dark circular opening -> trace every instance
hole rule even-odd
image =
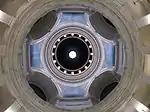
[[[101,101],[114,89],[118,84],[118,82],[114,82],[110,84],[105,87],[102,92],[100,96],[100,101]]]
[[[108,19],[107,18],[103,16],[103,18],[107,24],[109,24],[111,27],[115,28],[114,24]]]
[[[41,90],[42,89],[37,86],[33,84],[29,84],[30,86],[39,97],[45,101],[47,100],[45,99],[47,99],[45,94],[43,94],[45,93]]]
[[[62,67],[63,67],[70,70],[75,70],[80,68],[84,66],[86,63],[88,59],[89,55],[89,51],[87,46],[86,43],[85,44],[82,40],[75,38],[68,38],[64,40],[58,45],[58,47],[56,52],[56,56],[58,60],[58,61]],[[74,57],[71,57],[72,56]]]

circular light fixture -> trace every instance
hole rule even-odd
[[[77,53],[75,51],[71,51],[69,52],[69,56],[71,59],[75,59],[77,57]]]
[[[90,65],[89,60],[90,53],[92,53],[92,47],[90,48],[89,49],[88,45],[91,46],[91,44],[87,41],[84,40],[88,40],[82,36],[82,38],[79,38],[79,35],[77,34],[73,36],[70,35],[72,34],[65,34],[66,36],[66,38],[62,39],[60,38],[61,41],[58,42],[60,43],[53,45],[56,46],[56,51],[54,47],[53,46],[54,55],[53,60],[57,59],[56,60],[57,63],[54,64],[58,67],[59,65],[62,71],[63,69],[63,73],[65,70],[72,73],[69,74],[75,74],[79,73],[79,70],[83,71],[83,68],[85,68]],[[57,64],[58,62],[58,66]]]

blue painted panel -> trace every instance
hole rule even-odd
[[[85,13],[77,12],[63,12],[62,15],[61,22],[78,22],[83,24],[87,24],[86,23]]]
[[[38,68],[36,67],[40,68],[41,66],[40,54],[41,46],[40,44],[34,44],[36,45],[31,45],[30,48],[30,62],[31,60],[30,64],[31,62],[31,67],[34,67]]]
[[[80,87],[67,87],[63,89],[63,93],[64,97],[83,97],[84,95],[84,89]]]
[[[109,68],[113,66],[114,66],[115,62],[115,46],[111,44],[106,43],[102,43],[104,44],[105,54],[105,62],[103,67],[105,68]]]

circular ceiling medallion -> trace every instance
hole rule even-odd
[[[55,29],[49,36],[48,40],[46,41],[45,46],[43,49],[45,60],[45,64],[54,77],[64,81],[67,82],[78,82],[86,79],[90,77],[99,65],[101,62],[103,58],[101,50],[103,48],[101,42],[96,38],[95,34],[83,25],[71,24],[69,24],[64,26],[60,26],[60,27]]]
[[[53,61],[57,68],[63,72],[67,74],[72,74],[72,75],[81,73],[86,70],[87,70],[91,63],[92,63],[93,57],[91,54],[93,53],[92,50],[93,52],[92,46],[88,40],[84,37],[78,34],[71,33],[73,34],[66,34],[62,37],[58,39],[56,43],[55,43],[53,47],[53,51],[52,55],[53,57]]]

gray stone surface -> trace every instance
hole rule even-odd
[[[51,10],[54,6],[59,7],[64,4],[85,4],[94,7],[110,19],[116,25],[121,36],[126,44],[127,62],[127,68],[119,86],[110,96],[110,97],[106,99],[101,103],[90,109],[83,111],[86,112],[118,112],[122,106],[126,105],[126,104],[130,99],[135,91],[136,85],[139,80],[140,75],[140,71],[142,68],[143,56],[140,50],[140,42],[137,27],[133,18],[125,4],[124,5],[125,0],[73,0],[75,1],[67,0],[41,0],[31,1],[27,3],[23,0],[12,0],[15,1],[19,1],[17,5],[12,5],[12,7],[7,7],[12,4],[7,3],[6,8],[0,8],[7,12],[7,13],[16,17],[12,22],[9,27],[6,31],[4,36],[6,48],[0,47],[0,52],[1,50],[0,57],[2,60],[4,70],[0,69],[0,76],[3,74],[7,75],[6,82],[10,92],[14,98],[20,98],[20,103],[30,112],[58,112],[62,111],[52,107],[47,103],[43,101],[36,96],[28,85],[23,76],[21,61],[20,59],[21,55],[19,50],[23,39],[27,34],[35,21]],[[12,11],[10,10],[13,6],[14,8]],[[0,63],[0,67],[2,67],[1,65]]]

